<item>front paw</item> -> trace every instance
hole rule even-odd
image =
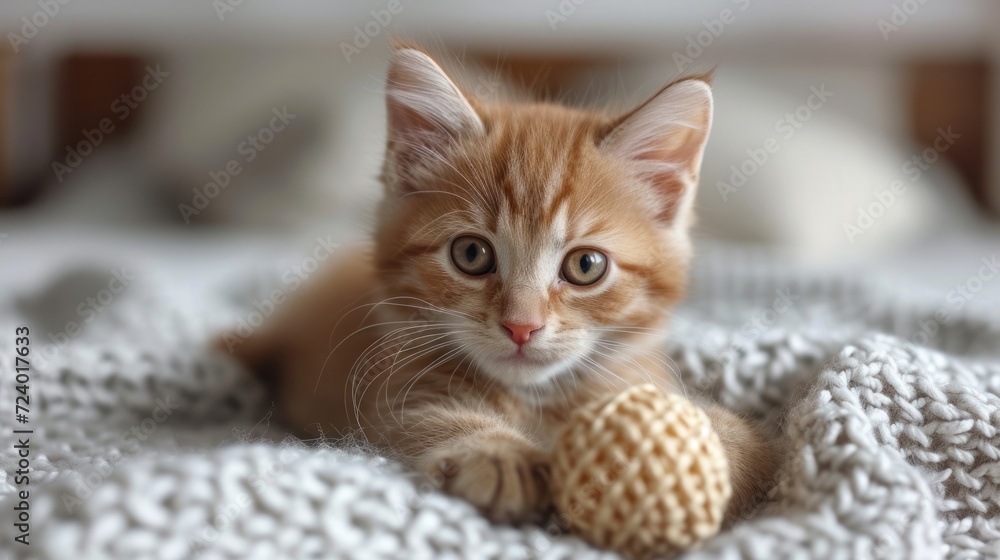
[[[478,439],[461,443],[427,457],[424,470],[435,479],[443,481],[442,489],[473,504],[491,520],[499,522],[517,522],[534,520],[549,508],[551,501],[549,491],[549,464],[543,453],[526,442],[506,439]]]

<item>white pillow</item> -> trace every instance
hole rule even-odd
[[[869,88],[860,80],[851,96],[817,81],[810,87],[770,88],[752,74],[721,70],[715,82],[716,108],[712,135],[706,153],[698,199],[698,234],[743,242],[757,242],[781,248],[796,260],[817,262],[846,257],[869,256],[912,242],[949,224],[955,225],[975,221],[964,194],[942,156],[961,132],[942,127],[941,151],[924,151],[927,146],[903,148],[894,144],[877,123],[869,129],[839,114],[838,104],[864,103],[864,94],[891,96],[894,88]],[[904,111],[894,99],[870,99],[873,104]],[[926,159],[926,171],[910,160],[915,156]]]

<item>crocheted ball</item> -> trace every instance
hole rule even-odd
[[[718,532],[731,492],[728,465],[719,439],[703,410],[682,396],[665,393],[651,384],[633,387],[607,400],[594,403],[573,412],[557,444],[552,467],[553,497],[560,514],[575,532],[592,543],[633,558],[672,554],[692,546]]]

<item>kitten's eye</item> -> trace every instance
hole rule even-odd
[[[569,253],[562,264],[562,275],[570,283],[581,286],[592,285],[601,279],[607,271],[607,260],[604,254],[594,249],[578,249]]]
[[[475,236],[463,236],[454,240],[451,247],[451,253],[452,261],[458,269],[467,274],[474,276],[478,276],[492,272],[495,268],[495,256],[492,248],[486,240]]]

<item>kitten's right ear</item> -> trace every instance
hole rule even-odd
[[[704,78],[687,78],[667,86],[632,112],[624,116],[601,142],[601,149],[610,155],[630,162],[635,173],[652,187],[652,192],[656,198],[658,218],[664,222],[675,224],[685,230],[690,222],[694,194],[697,186],[703,154],[712,122],[713,97],[709,83]]]
[[[406,166],[423,157],[438,155],[453,141],[465,135],[483,133],[484,127],[479,116],[459,89],[438,64],[425,53],[411,48],[396,48],[392,53],[388,72],[387,99],[388,130],[390,146],[396,153],[397,166]],[[399,169],[400,175],[405,174],[405,169]]]

